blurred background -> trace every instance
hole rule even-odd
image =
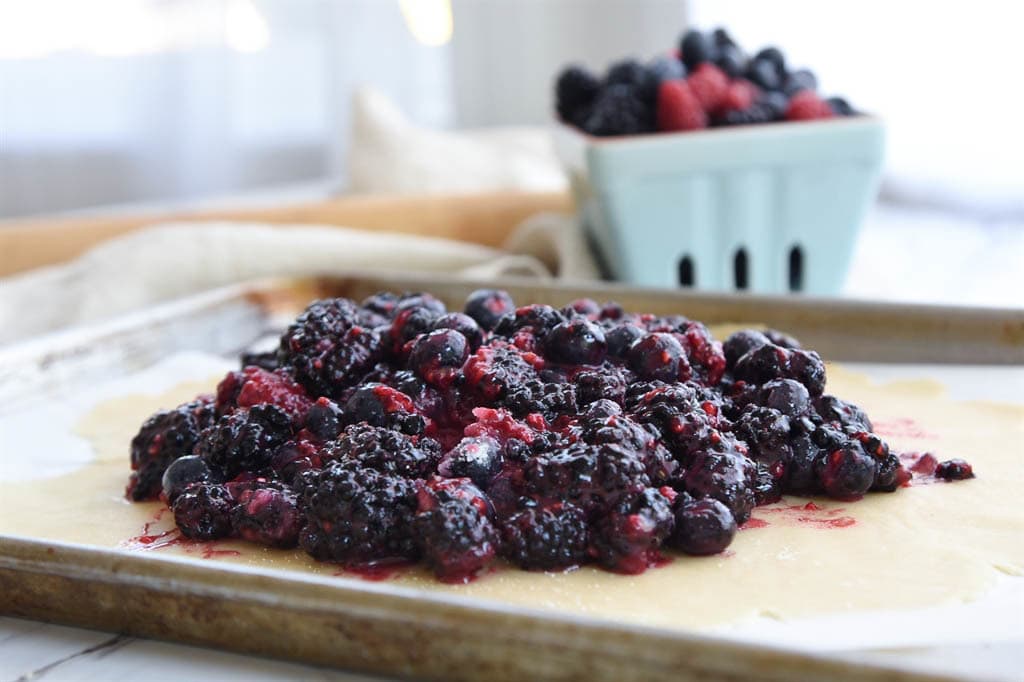
[[[552,126],[552,79],[570,61],[600,70],[627,54],[646,59],[674,48],[685,26],[726,27],[750,53],[767,44],[782,46],[790,63],[813,68],[825,93],[842,95],[863,110],[880,114],[888,125],[887,156],[878,210],[868,220],[845,294],[860,296],[1008,305],[1021,304],[1019,292],[989,293],[1018,286],[1024,263],[1024,174],[1018,168],[1024,149],[1018,121],[1024,106],[1017,35],[1024,13],[1019,4],[993,0],[967,3],[898,2],[821,3],[803,0],[328,0],[0,0],[0,219],[132,205],[180,205],[241,196],[271,202],[284,197],[363,193],[492,189],[565,190],[565,179],[547,148],[536,148],[537,137],[516,139],[518,169],[481,178],[452,169],[450,178],[403,178],[394,147],[378,139],[391,131],[546,130]],[[1005,286],[976,288],[977,271],[1003,271]],[[430,144],[409,154],[444,154],[444,139],[426,136]],[[894,291],[888,279],[893,268],[917,271]]]

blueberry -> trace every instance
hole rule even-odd
[[[686,77],[686,69],[682,61],[673,56],[663,55],[652,60],[647,67],[658,83],[669,80],[678,80]]]
[[[719,53],[715,61],[716,65],[731,78],[739,78],[743,73],[746,66],[746,59],[742,51],[734,45],[726,45],[719,48]]]
[[[725,28],[720,27],[713,30],[711,37],[711,39],[714,45],[719,48],[728,47],[739,47],[735,41],[727,31]]]
[[[837,116],[851,116],[857,113],[849,103],[847,100],[841,97],[829,97],[826,101]]]
[[[697,555],[707,555],[719,553],[728,547],[735,535],[737,528],[736,522],[728,507],[712,497],[698,500],[684,502],[675,513],[675,530],[668,540],[668,544],[688,554]]]
[[[309,431],[321,442],[332,440],[338,436],[342,428],[342,409],[332,401],[326,398],[320,398],[308,411],[305,420],[304,426]]]
[[[783,118],[789,103],[789,99],[784,93],[775,91],[766,91],[760,96],[757,103],[767,109],[771,114],[773,120],[779,120]]]
[[[750,351],[768,344],[769,342],[768,338],[760,332],[752,329],[746,329],[734,333],[727,338],[723,344],[723,351],[725,355],[728,367],[732,368],[741,357]]]
[[[353,392],[346,403],[342,420],[346,425],[364,422],[374,427],[394,427],[406,433],[419,433],[425,426],[420,415],[413,415],[414,409],[411,398],[397,389],[378,383],[365,383]]]
[[[802,345],[796,338],[783,332],[771,328],[763,330],[763,334],[767,337],[770,342],[778,346],[789,349],[801,349]]]
[[[971,465],[962,459],[951,459],[938,464],[935,470],[935,476],[948,481],[969,479],[974,477],[973,469]]]
[[[483,330],[491,330],[504,315],[515,311],[515,305],[513,300],[506,291],[488,289],[479,289],[470,294],[465,302],[464,312],[476,321]]]
[[[781,89],[782,85],[782,75],[775,63],[769,60],[756,58],[748,64],[746,75],[748,79],[761,88],[772,91]]]
[[[694,29],[686,31],[680,42],[680,51],[682,59],[688,70],[692,71],[698,64],[708,61],[712,61],[716,55],[714,43],[706,34]]]
[[[405,293],[399,299],[395,306],[394,310],[396,314],[404,310],[417,309],[424,309],[430,311],[435,316],[444,315],[447,311],[446,307],[440,300],[428,293]]]
[[[580,316],[593,319],[600,315],[602,308],[596,301],[588,298],[583,298],[572,301],[561,309],[562,314],[568,319],[573,317]]]
[[[608,355],[615,358],[621,358],[625,356],[631,345],[645,334],[644,330],[631,323],[626,323],[615,327],[606,332],[605,336],[607,344]]]
[[[439,474],[449,478],[468,478],[481,487],[486,487],[501,470],[502,464],[501,445],[493,438],[484,436],[464,438],[442,458],[437,468]]]
[[[448,313],[439,317],[434,321],[432,329],[436,331],[440,329],[451,329],[459,332],[468,340],[471,351],[474,351],[479,348],[483,341],[483,331],[475,320],[467,314],[457,313]]]
[[[784,73],[786,69],[786,65],[784,55],[777,47],[770,46],[762,49],[753,57],[755,61],[761,60],[769,62],[774,65],[775,69],[778,73]]]
[[[627,364],[640,378],[667,381],[678,381],[683,374],[688,374],[689,365],[681,345],[675,337],[668,333],[651,333],[634,342],[627,353]]]
[[[455,330],[447,329],[440,329],[420,337],[415,343],[409,356],[409,366],[429,384],[443,388],[448,386],[456,377],[469,355],[469,345],[465,336]]]
[[[871,457],[864,453],[863,449],[852,443],[833,451],[817,461],[817,475],[825,493],[834,498],[845,500],[858,498],[868,491],[873,484],[876,473],[876,463]]]
[[[768,382],[762,387],[761,396],[761,401],[764,406],[777,410],[786,416],[797,416],[805,414],[810,406],[810,396],[807,388],[797,381],[789,379],[779,379]]]
[[[207,483],[215,480],[208,465],[201,457],[194,455],[188,455],[173,461],[164,472],[162,480],[163,491],[168,503],[172,504],[179,494],[192,485],[199,483]]]
[[[601,363],[604,359],[607,351],[607,346],[604,333],[599,326],[583,318],[577,318],[556,325],[545,338],[544,345],[546,357],[554,362],[577,365],[584,364],[592,365]]]
[[[818,86],[817,78],[809,69],[799,69],[788,74],[785,81],[784,91],[789,97],[802,90],[807,90],[816,91]]]

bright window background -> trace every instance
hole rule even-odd
[[[743,46],[751,51],[768,44],[780,45],[792,64],[807,66],[817,73],[825,92],[845,95],[859,108],[882,115],[888,127],[887,187],[891,195],[987,210],[1005,208],[1024,216],[1024,174],[1020,166],[1024,153],[1022,66],[1021,29],[1024,24],[1024,4],[994,0],[951,2],[860,0],[856,2],[814,2],[810,0],[691,0],[689,16],[694,25],[705,27],[726,26]]]

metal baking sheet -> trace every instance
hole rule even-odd
[[[9,614],[391,674],[450,679],[741,679],[934,679],[921,673],[859,664],[837,658],[686,634],[488,604],[437,594],[410,594],[381,583],[299,576],[212,563],[199,565],[179,559],[0,536],[0,613]],[[266,282],[223,289],[96,327],[70,331],[0,351],[0,415],[29,400],[143,370],[170,353],[191,350],[231,356],[272,336],[312,298],[343,295],[358,299],[380,290],[428,291],[457,306],[472,289],[495,285],[509,290],[517,300],[562,304],[581,296],[617,300],[626,307],[659,313],[681,313],[707,322],[766,323],[792,332],[830,359],[893,362],[1024,364],[1024,311],[960,309],[792,299],[702,295],[607,286],[548,285],[531,281],[469,282],[430,277],[353,277]]]

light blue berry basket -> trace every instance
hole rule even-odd
[[[880,120],[867,115],[822,121],[768,124],[691,132],[599,139],[560,125],[556,134],[556,149],[568,169],[581,216],[613,278],[638,285],[768,293],[802,292],[817,295],[837,295],[843,286],[861,223],[876,195],[884,154],[884,126]]]

